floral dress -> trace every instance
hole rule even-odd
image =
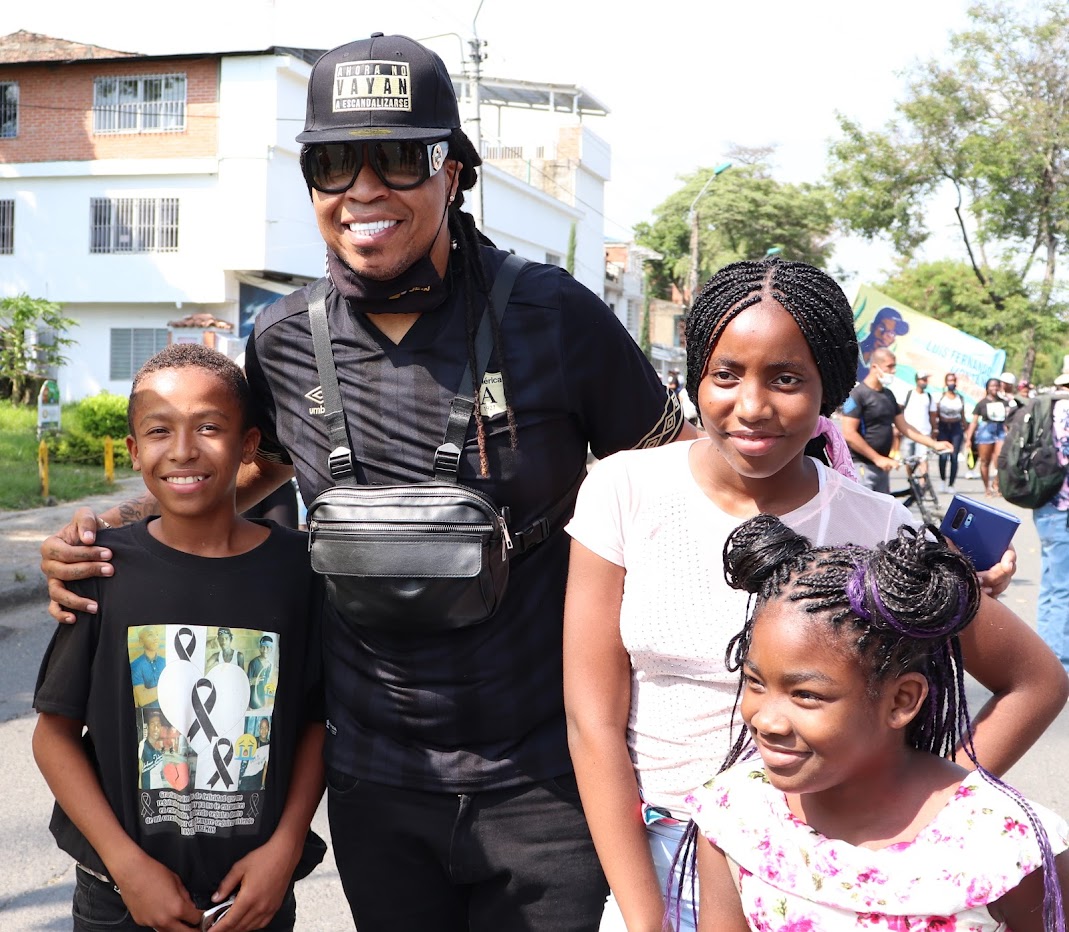
[[[1038,843],[1025,813],[1012,798],[974,772],[965,778],[953,798],[913,840],[874,850],[823,836],[790,812],[784,795],[770,785],[759,762],[747,761],[719,775],[690,797],[694,818],[703,834],[738,865],[740,896],[750,928],[758,932],[835,932],[864,929],[903,932],[999,932],[1007,927],[992,918],[985,905],[998,899],[1042,864]],[[1069,827],[1064,820],[1037,804],[1029,803],[1046,830],[1055,855],[1069,847]]]

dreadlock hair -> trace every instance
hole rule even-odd
[[[752,607],[743,629],[729,641],[724,661],[729,671],[740,671],[749,653],[755,622],[767,604],[780,600],[798,604],[807,614],[827,623],[843,642],[850,643],[865,671],[872,695],[880,683],[908,672],[920,672],[930,687],[921,709],[906,729],[906,742],[913,748],[945,757],[951,756],[959,743],[984,779],[1015,800],[1031,824],[1042,853],[1044,872],[1044,929],[1065,932],[1061,897],[1054,860],[1046,832],[1022,796],[978,764],[972,740],[972,725],[967,709],[959,633],[974,619],[980,604],[980,585],[969,559],[949,547],[934,524],[920,530],[904,524],[893,539],[870,549],[855,545],[816,548],[774,516],[761,514],[742,523],[728,536],[723,553],[726,581],[732,588],[750,593]],[[734,742],[721,772],[752,752],[750,732],[745,728]],[[698,833],[694,822],[689,825],[674,864],[691,863]],[[680,897],[684,873],[669,891]],[[735,706],[737,711],[743,687],[740,679]]]
[[[823,271],[805,263],[784,260],[777,257],[767,257],[760,260],[736,262],[723,267],[708,280],[695,299],[686,320],[687,386],[698,386],[704,376],[714,345],[724,329],[738,314],[767,298],[774,299],[789,313],[798,325],[818,364],[823,390],[821,414],[828,416],[845,401],[856,380],[858,349],[851,306],[839,285]]]
[[[500,322],[488,304],[490,288],[479,250],[482,245],[493,245],[476,227],[472,215],[460,209],[464,202],[463,192],[472,189],[478,178],[477,167],[483,163],[481,157],[463,130],[453,129],[449,138],[449,158],[460,163],[454,200],[448,209],[448,228],[451,236],[450,273],[458,278],[466,298],[465,316],[468,358],[472,374],[472,390],[477,402],[474,413],[475,417],[481,476],[490,476],[484,420],[478,400],[483,373],[478,371],[475,356],[475,339],[481,308],[485,308],[490,317],[494,349],[500,367],[511,447],[516,450],[518,441],[517,428],[511,398],[510,380],[500,333]]]
[[[242,429],[246,430],[254,425],[252,397],[250,387],[241,368],[227,356],[202,344],[170,344],[145,362],[135,374],[132,381],[128,409],[128,425],[130,434],[134,436],[134,415],[137,393],[144,378],[155,372],[170,369],[200,368],[217,377],[222,382],[237,404],[241,417]]]

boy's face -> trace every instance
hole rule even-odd
[[[146,488],[159,502],[162,514],[204,519],[221,511],[235,512],[236,473],[241,464],[251,462],[260,436],[257,428],[243,429],[240,405],[222,380],[205,369],[192,366],[179,369],[164,369],[146,375],[132,400],[134,434],[126,439],[133,466],[142,472]]]

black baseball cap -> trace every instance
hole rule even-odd
[[[456,95],[445,64],[437,54],[408,37],[375,33],[370,38],[352,42],[326,52],[315,63],[309,80],[305,128],[295,139],[303,144],[371,139],[404,139],[430,142],[446,138],[461,125]]]

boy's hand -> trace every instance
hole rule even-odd
[[[117,870],[112,869],[112,875],[130,912],[132,918],[138,925],[152,928],[160,932],[186,932],[190,929],[199,929],[202,911],[197,909],[178,876],[159,862],[144,854],[134,862]]]
[[[97,609],[96,603],[76,595],[63,586],[63,582],[95,576],[112,576],[115,568],[108,562],[112,555],[110,550],[93,546],[98,528],[98,521],[91,509],[83,507],[77,510],[71,522],[56,535],[48,537],[41,545],[41,570],[48,579],[50,601],[49,612],[60,623],[73,623],[75,619],[74,610],[94,614]]]
[[[243,932],[264,928],[276,914],[284,899],[301,852],[295,851],[276,835],[234,864],[219,886],[212,902],[220,902],[237,891],[235,901],[229,912],[213,928],[213,932]]]

